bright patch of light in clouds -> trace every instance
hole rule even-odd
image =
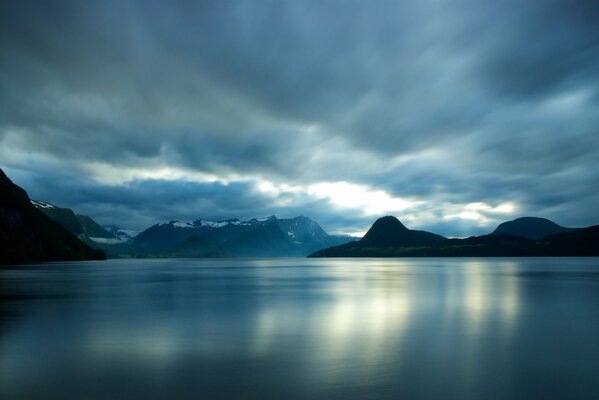
[[[384,215],[395,215],[405,222],[409,223],[412,228],[417,228],[423,225],[434,224],[440,219],[447,221],[456,220],[470,221],[479,226],[490,226],[498,223],[504,218],[516,213],[519,207],[513,202],[506,202],[494,205],[483,202],[461,203],[443,203],[417,198],[404,198],[394,197],[382,190],[374,190],[367,186],[344,181],[338,182],[321,182],[308,185],[292,185],[285,183],[281,184],[261,179],[256,179],[255,187],[257,191],[269,197],[276,206],[298,206],[303,202],[314,200],[323,200],[329,203],[336,210],[346,210],[350,213],[357,213],[364,217],[378,217]],[[356,236],[363,236],[366,231],[359,228],[353,230],[337,229],[335,233]],[[370,221],[362,228],[368,228]]]
[[[199,171],[190,170],[174,167],[165,166],[145,167],[125,167],[127,168],[112,165],[105,163],[87,163],[81,167],[89,173],[90,177],[95,181],[102,184],[115,185],[123,184],[135,180],[162,180],[171,181],[180,180],[203,183],[218,182],[225,184],[236,179],[238,177],[222,177]]]
[[[327,182],[310,185],[308,188],[308,193],[318,198],[323,198],[327,199],[333,204],[339,207],[361,209],[364,215],[378,215],[388,213],[399,212],[415,206],[420,202],[391,196],[383,190],[371,190],[367,187],[362,185],[353,184],[346,182]]]
[[[285,183],[281,184],[276,184],[272,182],[264,180],[260,180],[257,186],[259,191],[272,197],[276,197],[284,193],[301,193],[306,191],[304,187],[298,186],[293,186]]]
[[[486,214],[505,214],[505,215],[514,213],[517,208],[515,204],[511,202],[506,202],[494,207],[484,202],[477,202],[464,205],[458,212],[444,215],[444,219],[450,220],[455,219],[463,219],[472,220],[483,223],[487,223],[492,219]]]
[[[343,231],[335,232],[335,234],[347,235],[350,236],[360,238],[362,238],[368,232],[365,230],[361,231],[355,231],[347,232]]]

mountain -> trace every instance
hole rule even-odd
[[[433,234],[428,234],[418,237],[411,233],[419,231],[410,231],[398,221],[386,217],[376,221],[373,226],[361,241],[329,248],[314,253],[309,257],[496,257],[511,256],[515,257],[524,256],[599,256],[599,225],[581,229],[571,230],[553,235],[546,236],[539,240],[528,239],[522,235],[502,234],[495,233],[481,236],[462,239],[446,239]]]
[[[193,236],[211,239],[217,241],[228,255],[240,257],[276,257],[305,256],[319,249],[345,243],[347,238],[328,235],[315,221],[303,216],[287,219],[280,219],[273,216],[266,218],[253,219],[246,221],[235,219],[216,221],[199,220],[192,222],[185,222],[173,221],[157,224],[140,233],[133,241],[139,253],[151,253],[167,251],[183,241]]]
[[[92,247],[103,247],[100,245],[113,244],[119,244],[120,240],[101,226],[88,216],[75,214],[71,209],[58,207],[52,204],[43,201],[35,200],[31,200],[31,203],[50,218],[81,240]]]
[[[447,257],[457,256],[462,257],[470,256],[481,257],[503,257],[508,256],[512,257],[533,256],[599,256],[599,225],[586,228],[578,229],[568,232],[548,236],[540,240],[531,240],[519,235],[496,235],[492,234],[462,239],[452,239],[437,246],[414,250],[403,255],[416,256],[424,256]]]
[[[599,256],[599,225],[574,230],[573,231],[545,237],[542,242],[546,242],[546,247],[549,255],[568,256]]]
[[[430,246],[447,240],[445,237],[428,232],[408,229],[395,217],[391,216],[386,216],[376,220],[372,226],[361,240],[334,247],[323,249],[311,255],[311,257],[347,257],[376,256],[386,249],[393,248],[408,248]]]
[[[411,230],[407,228],[394,216],[385,216],[377,220],[362,239],[359,241],[360,245],[375,247],[390,246],[417,246],[426,245],[445,240],[442,236],[424,231]]]
[[[105,254],[100,250],[94,250],[49,218],[32,204],[26,192],[21,188],[13,183],[0,168],[0,231],[0,264],[11,264],[41,261],[81,260],[105,259]]]
[[[524,237],[531,240],[540,240],[547,236],[552,235],[569,232],[573,231],[575,229],[563,227],[545,218],[529,217],[522,217],[514,220],[502,223],[490,234],[495,235],[516,235]]]

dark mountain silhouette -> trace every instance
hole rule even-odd
[[[542,242],[546,242],[547,251],[549,255],[568,256],[599,256],[599,225],[578,229],[573,231],[555,235],[551,235],[544,238]]]
[[[501,223],[490,235],[519,235],[531,240],[540,240],[547,236],[573,231],[575,229],[563,227],[545,218],[531,217],[523,217],[510,221]]]
[[[181,242],[191,237],[209,238],[219,243],[228,255],[239,257],[276,257],[305,256],[319,249],[345,243],[351,239],[344,237],[329,236],[314,220],[302,216],[290,219],[280,219],[273,216],[267,218],[253,219],[246,221],[235,219],[220,221],[199,220],[192,222],[185,222],[173,221],[157,224],[140,233],[133,241],[138,254],[157,253],[168,251]]]
[[[414,246],[427,245],[441,241],[446,240],[445,237],[424,231],[411,230],[407,228],[394,216],[386,216],[376,220],[372,226],[362,239],[358,243],[361,245],[374,246],[378,247],[383,246]]]
[[[71,209],[66,208],[62,208],[46,202],[37,200],[31,200],[32,204],[50,218],[81,240],[92,247],[102,247],[98,244],[117,243],[119,239],[98,224],[89,216],[75,214]]]
[[[0,168],[0,264],[11,264],[40,261],[83,260],[104,259],[106,255],[100,250],[95,250],[78,239],[62,227],[54,222],[43,213],[33,206],[26,192],[21,188],[13,183]]]
[[[386,217],[376,221],[371,229],[361,241],[324,249],[314,253],[309,257],[444,257],[458,257],[537,256],[599,256],[599,226],[573,230],[566,228],[567,232],[546,236],[540,240],[534,240],[528,239],[522,235],[493,234],[463,239],[446,239],[433,234],[418,237],[413,234],[419,232],[407,230],[399,221]]]
[[[377,220],[361,240],[334,247],[321,250],[311,255],[315,257],[346,257],[375,256],[382,252],[386,253],[388,249],[426,247],[447,241],[445,237],[428,232],[408,229],[395,217],[390,216],[385,216]]]

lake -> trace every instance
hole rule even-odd
[[[599,258],[433,258],[407,259],[301,259],[111,260],[104,262],[52,263],[0,268],[0,399],[114,399],[119,398],[234,399],[599,399]]]

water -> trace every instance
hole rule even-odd
[[[227,398],[236,399],[283,399],[306,398],[335,399],[470,399],[599,399],[599,258],[515,259],[342,259],[208,260],[112,260],[105,262],[58,263],[16,267],[0,270],[0,398],[5,399]]]

